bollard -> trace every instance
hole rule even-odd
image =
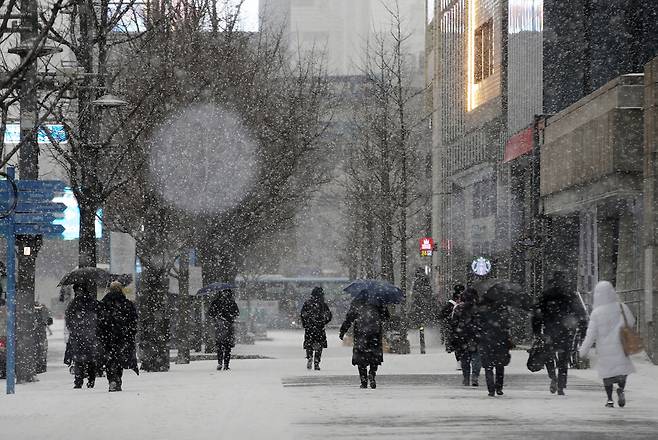
[[[426,352],[425,335],[424,331],[424,327],[420,327],[419,329],[420,347],[420,352],[421,354],[425,354]]]

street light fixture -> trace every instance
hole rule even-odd
[[[91,102],[93,105],[102,108],[117,108],[126,106],[128,103],[122,99],[114,95],[110,94],[106,94]]]
[[[53,54],[62,52],[62,48],[57,46],[52,46],[41,43],[40,45],[38,38],[29,38],[22,41],[16,46],[8,50],[9,53],[21,56],[22,57],[26,57],[30,52],[36,48],[35,55],[37,57],[43,57],[53,55]]]

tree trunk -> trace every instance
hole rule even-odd
[[[189,285],[189,255],[186,249],[181,255],[179,259],[179,270],[178,274],[179,294],[179,304],[177,320],[178,320],[176,340],[177,339],[177,355],[176,364],[189,364],[190,360],[190,338],[189,334],[190,320],[190,306]]]
[[[139,331],[140,329],[139,345],[141,365],[142,370],[152,372],[169,371],[169,326],[167,293],[168,295],[168,283],[167,272],[164,268],[151,264],[145,258],[142,262],[142,272],[138,302],[140,322]]]
[[[78,200],[79,205],[80,217],[79,226],[80,224],[79,239],[79,259],[78,263],[79,267],[96,267],[97,258],[96,255],[96,245],[95,226],[97,209],[86,202]]]

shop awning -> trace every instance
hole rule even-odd
[[[525,129],[509,138],[505,146],[503,163],[506,163],[523,155],[532,151],[533,149],[533,128],[531,127]]]

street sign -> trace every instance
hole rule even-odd
[[[43,180],[45,181],[37,180],[23,180],[25,181],[18,180],[16,183],[19,191],[47,191],[63,193],[66,187],[65,183],[61,181]]]
[[[44,203],[22,202],[20,200],[16,208],[16,213],[38,213],[42,212],[61,213],[66,209],[66,205],[62,203]]]
[[[60,225],[46,224],[15,224],[15,235],[61,235],[64,231],[64,227]]]
[[[18,202],[50,202],[57,196],[55,192],[51,191],[33,191],[27,192],[19,191],[18,196]],[[2,198],[2,202],[0,204],[7,206],[10,202],[10,197],[13,201],[13,194],[5,192],[0,192],[0,198]]]
[[[33,224],[35,223],[48,224],[52,223],[55,219],[63,217],[63,213],[58,213],[57,215],[53,213],[45,213],[16,213],[15,218],[16,223],[25,224]]]

